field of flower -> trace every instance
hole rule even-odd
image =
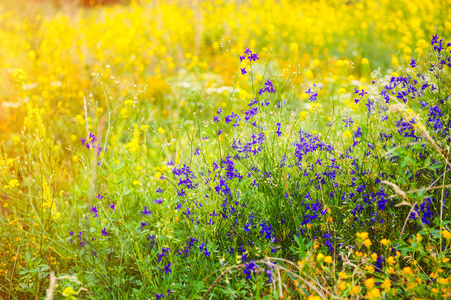
[[[5,0],[0,2],[0,299],[451,299],[451,2],[447,0],[305,0],[213,0],[134,0],[101,5],[94,1],[35,1]]]

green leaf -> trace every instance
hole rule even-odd
[[[47,265],[40,265],[41,268],[40,271],[43,272],[51,268]]]

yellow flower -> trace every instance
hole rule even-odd
[[[137,124],[134,125],[133,137],[131,142],[127,143],[126,147],[129,148],[132,153],[136,153],[139,149],[139,146],[140,132]]]
[[[149,128],[149,125],[142,125],[140,129],[144,132],[147,132]]]
[[[300,115],[301,120],[304,120],[305,119],[307,115],[307,111],[302,111],[301,110]]]
[[[368,293],[368,298],[371,299],[379,299],[381,297],[380,290],[377,288],[373,288],[375,289],[371,289]]]
[[[363,244],[367,247],[371,246],[372,244],[371,240],[369,239],[367,239],[363,241]]]
[[[444,263],[446,263],[450,261],[450,258],[443,258],[442,261]]]
[[[394,274],[395,272],[394,268],[390,266],[387,270],[388,273],[390,274]]]
[[[451,237],[451,233],[447,230],[443,230],[441,233],[444,238],[446,239],[450,239]]]
[[[341,278],[346,279],[348,278],[348,276],[346,272],[340,272],[339,275]]]
[[[16,145],[21,142],[20,136],[16,135],[15,134],[12,138],[14,145]]]
[[[332,263],[333,261],[332,257],[330,256],[328,256],[324,258],[324,262],[328,263]]]
[[[411,268],[409,267],[404,267],[403,270],[403,274],[413,274],[413,272]]]
[[[366,268],[365,268],[367,272],[372,273],[370,274],[374,273],[375,270],[373,266],[366,266]]]
[[[323,260],[325,256],[321,253],[320,252],[317,256],[317,261]]]
[[[339,289],[342,291],[346,289],[346,284],[343,282],[339,284]]]
[[[372,259],[375,261],[377,260],[378,256],[376,253],[372,253],[374,254],[371,254]]]
[[[74,155],[72,158],[72,160],[74,163],[78,161],[78,159],[79,159],[77,155]]]
[[[160,126],[157,130],[159,133],[163,135],[165,132],[166,131],[162,128]]]
[[[354,286],[353,288],[352,286],[351,293],[350,291],[351,296],[360,292],[360,286]]]
[[[389,290],[391,287],[391,283],[389,279],[387,277],[381,285],[381,287],[385,289],[385,290]]]
[[[19,181],[17,179],[13,179],[9,181],[9,187],[12,189],[14,189],[20,185]]]
[[[386,246],[389,244],[389,240],[385,239],[383,239],[379,242],[383,245]]]
[[[418,242],[421,242],[423,238],[422,237],[418,232],[416,235],[416,237]]]
[[[438,277],[437,273],[436,272],[432,272],[432,274],[431,272],[429,276],[434,279]]]
[[[346,130],[343,134],[343,137],[346,138],[351,138],[352,136],[352,134],[350,130]]]
[[[356,236],[361,239],[364,240],[368,238],[368,232],[363,232],[361,233],[357,233]]]
[[[71,286],[66,287],[63,291],[63,296],[68,297],[72,296],[72,295],[76,294],[76,293]]]
[[[396,262],[396,261],[393,256],[390,256],[387,260],[387,261],[390,265],[394,265]]]
[[[16,84],[25,82],[27,80],[27,76],[26,72],[22,69],[18,68],[19,69],[15,69],[12,74],[12,78],[13,80]]]
[[[305,78],[309,80],[312,80],[314,76],[313,77],[313,72],[311,70],[307,70],[304,74]]]
[[[369,64],[369,60],[366,58],[362,58],[361,63],[362,65]]]
[[[436,281],[440,284],[448,284],[448,279],[444,278],[441,278]]]
[[[344,88],[339,88],[338,93],[339,95],[344,94],[346,93],[346,89]]]
[[[372,289],[373,286],[374,288],[375,282],[374,278],[368,278],[365,282],[365,286],[366,286],[368,290]]]
[[[136,180],[131,183],[134,185],[139,185],[140,183],[140,181],[138,180]]]
[[[314,296],[312,295],[308,297],[308,300],[321,300],[321,297],[317,296]]]

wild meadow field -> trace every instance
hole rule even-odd
[[[92,1],[41,1],[3,0],[0,9],[0,299],[412,299],[451,299],[451,6],[450,0],[300,0],[213,0],[136,0],[102,4]]]

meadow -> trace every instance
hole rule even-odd
[[[143,0],[101,5],[93,1],[4,1],[0,5],[0,299],[435,299],[451,299],[451,29],[451,1],[405,0],[231,1]]]

